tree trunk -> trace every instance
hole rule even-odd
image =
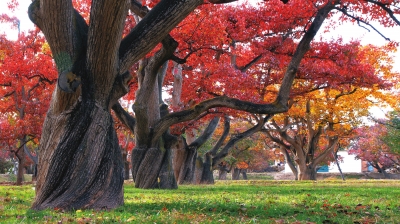
[[[162,165],[159,176],[160,181],[159,184],[159,188],[164,189],[177,189],[178,187],[174,172],[173,166],[172,163],[172,151],[169,144],[168,146],[167,144],[161,149],[165,151],[164,158],[162,162]]]
[[[212,163],[212,157],[210,153],[206,153],[204,157],[205,159],[204,163],[203,164],[203,169],[201,178],[200,183],[201,184],[214,184],[213,170]]]
[[[338,169],[341,175],[342,180],[345,181],[345,178],[340,166],[338,159],[338,154],[337,156],[338,151],[332,153],[335,160],[336,164],[338,167]]]
[[[193,184],[199,184],[201,183],[202,175],[204,170],[204,166],[203,159],[199,156],[196,157],[195,166],[195,170],[194,175]]]
[[[227,173],[227,171],[223,169],[219,169],[218,172],[218,179],[221,180],[226,180],[227,176],[228,171]]]
[[[40,171],[38,177],[36,186],[37,194],[34,202],[32,208],[38,210],[49,208],[60,208],[68,210],[87,208],[97,209],[114,208],[123,204],[123,167],[122,157],[111,114],[106,110],[100,107],[93,102],[84,102],[80,101],[70,113],[62,113],[57,116],[53,116],[50,111],[46,119],[39,152],[39,157],[40,161],[38,167]]]
[[[247,173],[247,169],[243,169],[241,172],[242,176],[243,176],[243,180],[248,180]]]
[[[127,151],[125,147],[121,147],[122,152],[122,156],[124,167],[124,180],[129,180],[129,175],[130,171],[129,162],[127,158]]]
[[[232,180],[239,180],[240,178],[240,173],[241,169],[235,167],[232,172]]]
[[[374,165],[372,166],[374,167],[379,171],[377,172],[382,173],[385,179],[390,179],[390,175],[385,171],[383,167],[380,166],[378,162],[373,162]]]
[[[149,189],[154,188],[157,184],[159,173],[161,169],[164,157],[165,152],[158,148],[134,148],[132,151],[132,171],[133,179],[135,183],[135,187]]]
[[[316,180],[316,171],[315,167],[314,167],[307,165],[301,165],[297,164],[298,170],[298,174],[297,179],[300,180]]]
[[[32,181],[36,181],[37,175],[37,169],[38,159],[37,152],[38,148],[35,148],[36,156],[33,156],[29,150],[27,146],[26,148],[26,143],[24,146],[24,150],[25,152],[32,161],[35,164],[33,164]]]
[[[22,185],[22,184],[24,181],[24,171],[26,158],[25,150],[20,147],[16,153],[16,156],[18,160],[18,165],[17,176],[16,185]],[[24,144],[24,146],[21,147],[24,147],[25,145],[26,141],[24,136],[24,138],[20,139],[20,144]]]
[[[197,150],[193,148],[189,147],[187,147],[185,151],[185,159],[181,167],[180,168],[179,175],[178,184],[192,184],[194,180],[195,163],[196,161],[195,159],[197,155]]]
[[[218,164],[218,175],[219,173],[218,179],[221,180],[226,180],[227,176],[227,174],[229,170],[227,166],[227,163],[225,162],[220,162],[222,163]]]

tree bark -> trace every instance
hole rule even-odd
[[[221,180],[226,180],[227,176],[227,173],[230,171],[227,166],[227,163],[223,162],[222,161],[219,165],[218,163],[218,172],[219,174],[218,179]]]
[[[240,175],[241,169],[235,167],[232,172],[232,180],[239,180],[240,179]]]
[[[306,165],[300,166],[302,165],[298,165],[298,175],[297,179],[300,180],[316,180],[316,171],[315,167]]]
[[[176,167],[177,169],[178,184],[190,184],[195,182],[194,179],[195,175],[196,163],[197,149],[201,147],[212,135],[217,127],[220,119],[219,117],[214,117],[210,122],[202,134],[194,141],[190,145],[184,144],[184,148],[175,158],[175,163],[180,163],[180,167]],[[202,170],[201,173],[207,176],[207,173]],[[201,182],[200,180],[196,182]],[[206,163],[202,163],[203,165]]]
[[[22,185],[22,184],[24,181],[24,175],[25,163],[26,159],[25,157],[26,155],[24,150],[20,148],[19,148],[17,152],[16,151],[16,156],[18,160],[18,165],[17,176],[16,185]],[[21,140],[20,139],[20,143],[25,145],[25,138]]]
[[[111,115],[109,112],[93,104],[80,102],[70,114],[65,116],[58,116],[55,118],[48,116],[46,124],[58,127],[46,138],[42,137],[39,158],[42,162],[39,162],[39,173],[36,187],[37,194],[32,208],[39,210],[47,208],[60,208],[68,210],[84,208],[115,208],[123,203],[123,193],[122,189],[123,181],[123,166],[121,154]],[[66,120],[69,120],[67,127],[63,128]],[[53,144],[57,148],[51,153]]]
[[[210,153],[208,152],[204,155],[205,160],[203,163],[203,169],[201,177],[200,184],[214,184],[213,170],[212,161],[213,159]]]
[[[219,169],[221,170],[218,170],[218,180],[226,180],[227,176],[228,171],[227,173],[227,171],[222,169],[223,170]]]
[[[247,173],[247,169],[242,169],[241,172],[243,179],[244,180],[248,180]]]

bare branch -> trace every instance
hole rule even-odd
[[[360,19],[359,17],[355,17],[355,16],[349,14],[345,9],[337,7],[333,8],[341,12],[345,15],[357,21],[358,25],[363,28],[370,32],[370,30],[368,28],[361,25],[359,24],[361,23],[366,25],[370,27],[381,36],[386,40],[389,41],[391,40],[385,36],[372,25],[369,23]]]
[[[121,105],[117,102],[118,103],[114,104],[112,108],[119,120],[133,133],[134,133],[134,128],[136,123],[136,119],[126,111],[123,109]]]
[[[222,96],[207,100],[202,102],[190,109],[170,114],[161,119],[154,127],[155,132],[153,138],[156,141],[162,134],[166,130],[173,124],[179,123],[193,119],[209,109],[219,107],[225,107],[238,110],[259,114],[270,114],[270,115],[284,112],[288,110],[287,101],[284,105],[282,102],[276,102],[269,104],[258,104],[227,97],[228,96]]]
[[[212,156],[215,156],[217,152],[222,145],[229,133],[230,127],[230,118],[226,115],[225,114],[224,121],[224,130],[218,141],[214,146],[209,152]]]
[[[212,163],[215,167],[218,163],[219,165],[220,160],[226,156],[231,148],[238,142],[246,138],[259,131],[261,131],[265,124],[273,115],[268,115],[261,119],[258,123],[258,124],[247,130],[241,133],[233,135],[232,136],[228,142],[218,154],[214,157],[213,156]]]
[[[188,146],[198,148],[202,145],[211,137],[218,125],[220,118],[221,117],[214,117],[210,122],[207,127],[203,132],[201,136],[199,137]]]
[[[357,88],[354,88],[354,89],[348,92],[342,92],[339,94],[335,96],[335,100],[336,100],[341,97],[343,96],[350,95],[356,92]]]
[[[399,25],[400,25],[400,21],[398,20],[394,14],[394,13],[391,9],[387,7],[390,4],[387,4],[373,0],[364,0],[371,3],[377,5],[387,12],[389,15],[393,20],[393,21]]]

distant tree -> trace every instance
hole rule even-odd
[[[383,141],[387,144],[390,149],[391,153],[395,154],[400,155],[400,118],[398,110],[390,113],[389,118],[390,118],[389,122],[385,122],[386,129],[387,131],[385,136],[383,136]]]
[[[389,177],[386,171],[387,169],[392,168],[397,169],[400,165],[400,154],[392,154],[390,147],[385,143],[384,139],[387,132],[387,128],[383,125],[378,124],[368,127],[362,127],[357,130],[357,137],[355,141],[351,146],[350,153],[355,154],[357,158],[366,161],[381,173],[385,175],[385,177]]]
[[[17,40],[8,40],[6,36],[0,36],[0,40],[1,44],[0,49],[1,54],[0,61],[0,123],[1,133],[0,140],[10,153],[15,157],[18,162],[17,185],[22,184],[24,170],[27,164],[27,159],[33,158],[33,162],[37,162],[30,153],[31,152],[27,146],[31,141],[34,145],[38,143],[41,135],[43,121],[50,102],[51,95],[56,81],[56,71],[52,61],[49,47],[45,42],[43,35],[39,34],[39,30],[35,30],[27,33],[20,33]]]

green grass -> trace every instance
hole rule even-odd
[[[18,177],[14,174],[0,174],[0,183],[9,182],[15,182],[17,178]],[[32,181],[32,175],[28,174],[24,174],[24,180],[28,182]]]
[[[29,210],[34,194],[33,185],[15,186],[0,186],[0,223],[160,223],[399,223],[400,217],[400,181],[378,180],[353,180],[344,182],[335,180],[327,181],[308,181],[304,182],[284,181],[218,181],[214,186],[180,186],[178,190],[149,190],[135,189],[132,183],[125,184],[125,205],[111,211],[96,211],[90,210],[67,212],[53,210],[35,211]]]

